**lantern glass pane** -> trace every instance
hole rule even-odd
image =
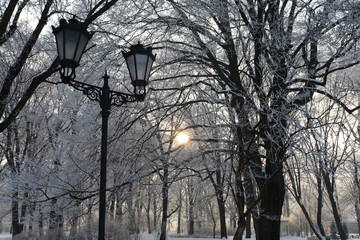
[[[75,60],[78,64],[79,63],[82,55],[84,51],[88,41],[88,39],[85,34],[81,33],[80,35],[80,39],[79,43],[75,57],[74,61]]]
[[[75,53],[77,46],[80,33],[80,32],[67,29],[63,32],[65,32],[65,45],[66,43],[65,50],[65,59],[71,60],[75,60]],[[77,61],[76,63],[78,63]]]
[[[145,75],[146,71],[147,63],[148,56],[144,54],[136,54],[136,58],[137,74],[137,80],[145,80]]]
[[[152,68],[153,60],[150,56],[148,59],[146,70],[146,72],[145,79],[143,79],[147,82],[149,79],[151,68]]]
[[[64,59],[64,38],[63,31],[59,31],[55,34],[56,38],[58,54],[60,60]]]
[[[129,70],[130,76],[132,81],[135,81],[136,79],[136,69],[135,64],[134,55],[131,55],[126,58],[126,62]]]

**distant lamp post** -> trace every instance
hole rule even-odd
[[[130,52],[122,52],[130,73],[131,82],[134,87],[134,93],[132,94],[110,90],[108,83],[109,77],[106,73],[103,77],[104,82],[102,87],[96,86],[75,80],[75,68],[79,66],[79,63],[88,42],[91,38],[94,32],[88,32],[84,24],[73,18],[68,22],[64,19],[60,19],[60,24],[57,28],[52,27],[56,40],[58,55],[60,62],[60,75],[63,83],[67,84],[82,92],[92,101],[96,101],[100,103],[102,118],[101,158],[100,179],[99,223],[99,231],[98,240],[104,240],[105,234],[106,191],[106,173],[107,151],[108,118],[110,114],[111,106],[121,106],[126,103],[131,102],[143,101],[146,95],[146,87],[155,57],[152,53],[152,47],[145,48],[139,43],[130,47]]]

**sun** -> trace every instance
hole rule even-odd
[[[190,138],[190,136],[185,133],[181,132],[178,135],[177,133],[176,140],[179,144],[185,144],[189,142]]]

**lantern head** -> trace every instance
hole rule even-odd
[[[60,25],[57,27],[52,26],[54,35],[55,35],[57,45],[57,49],[61,67],[60,72],[61,77],[63,81],[66,81],[75,79],[75,68],[79,66],[79,63],[88,42],[91,38],[94,32],[88,32],[84,23],[80,22],[74,18],[68,22],[64,19],[60,19]]]
[[[152,48],[150,47],[145,48],[142,44],[139,43],[131,46],[129,52],[123,52],[123,55],[126,61],[127,65],[130,75],[132,84],[134,87],[134,95],[140,100],[144,100],[146,93],[146,86],[148,82],[152,65],[155,59],[155,55],[152,54]]]

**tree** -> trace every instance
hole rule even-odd
[[[292,155],[286,164],[289,178],[291,183],[289,190],[297,201],[305,216],[311,229],[319,239],[326,237],[325,230],[322,218],[326,206],[331,206],[328,212],[332,212],[332,218],[336,224],[341,239],[347,239],[345,230],[342,224],[342,218],[344,212],[337,196],[346,195],[354,200],[354,197],[339,190],[345,188],[345,182],[350,181],[354,165],[357,165],[352,156],[352,154],[356,148],[355,142],[356,136],[353,129],[356,124],[355,118],[346,114],[342,108],[329,99],[315,98],[303,113],[303,117],[299,117],[298,121],[291,123],[299,126],[292,129],[298,129],[303,128],[303,131],[294,133],[294,141],[296,141],[291,151]],[[329,89],[334,97],[345,100],[345,95],[351,102],[351,93],[348,92],[346,87],[349,83],[340,78],[335,78],[330,80],[329,85]],[[315,207],[305,206],[304,190],[310,186],[316,192],[317,198],[317,206],[316,217],[310,215]]]
[[[284,163],[287,159],[287,151],[290,141],[289,124],[295,113],[312,101],[313,97],[318,94],[328,97],[341,106],[350,114],[358,108],[351,109],[338,99],[324,90],[329,76],[340,69],[346,69],[359,63],[358,53],[353,48],[359,41],[358,22],[355,16],[359,15],[356,4],[345,1],[224,1],[181,1],[169,0],[161,5],[152,1],[147,1],[154,10],[154,16],[146,23],[156,25],[148,30],[159,37],[168,50],[175,52],[176,56],[167,64],[186,66],[193,71],[187,73],[179,72],[178,77],[188,76],[218,97],[212,101],[230,99],[229,103],[236,113],[236,121],[242,133],[241,137],[244,144],[245,163],[256,181],[255,187],[260,197],[256,231],[257,239],[280,239],[280,219],[285,192],[285,184],[283,172]],[[176,78],[164,75],[163,80]],[[154,27],[158,32],[154,33]]]

